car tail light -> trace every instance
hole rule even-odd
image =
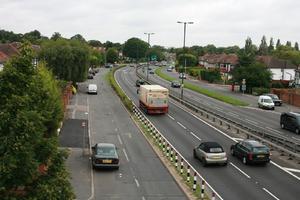
[[[253,154],[252,153],[248,153],[248,159],[251,160],[253,159]]]

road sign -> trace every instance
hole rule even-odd
[[[155,55],[151,55],[151,59],[150,57],[151,61],[156,61],[157,60],[157,56]]]
[[[246,83],[246,79],[243,79],[242,82],[243,85],[247,84]]]
[[[242,86],[242,90],[243,92],[246,91],[246,85],[244,83]]]

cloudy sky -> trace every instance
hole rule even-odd
[[[109,41],[122,43],[133,36],[147,41],[147,37],[143,32],[152,32],[156,33],[151,37],[151,45],[160,45],[168,47],[181,47],[183,44],[183,24],[175,23],[178,21],[191,21],[195,24],[187,26],[186,46],[213,44],[217,46],[227,46],[236,45],[243,46],[246,38],[250,36],[255,44],[259,44],[263,34],[268,38],[273,37],[276,41],[279,37],[284,44],[288,39],[293,45],[296,41],[300,42],[300,26],[299,22],[300,16],[300,0],[46,0],[0,0],[0,29],[8,30],[17,33],[25,33],[37,29],[44,35],[50,37],[55,32],[59,32],[64,37],[68,38],[76,34],[81,34],[86,40],[96,39],[102,42]]]

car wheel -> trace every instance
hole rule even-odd
[[[275,110],[275,107],[272,107],[272,110]]]
[[[232,156],[235,156],[234,150],[232,148],[230,151]]]
[[[227,166],[228,163],[226,162],[222,164],[224,165],[222,166]]]
[[[281,124],[281,128],[284,129],[285,129],[285,126],[282,122]]]
[[[202,161],[202,165],[205,167],[207,164],[206,160],[204,159],[206,158],[202,158],[201,161]]]
[[[196,160],[197,158],[196,153],[194,149],[193,151],[193,156]]]
[[[247,165],[245,164],[247,164],[247,159],[248,158],[244,157],[242,159],[243,164]]]
[[[299,134],[299,128],[296,128],[295,131],[296,134]]]

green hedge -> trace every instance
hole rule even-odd
[[[221,79],[221,75],[219,70],[203,70],[199,73],[201,73],[201,78],[202,80],[206,80],[211,83],[220,81]]]
[[[132,105],[133,107],[131,100],[128,99],[128,98],[123,91],[119,86],[114,78],[114,75],[115,71],[127,65],[122,65],[116,68],[113,68],[111,72],[110,70],[106,75],[106,78],[121,100],[124,104],[127,109],[131,112],[132,112]]]
[[[257,95],[258,96],[263,94],[271,92],[270,91],[270,89],[268,88],[261,88],[256,87],[252,88],[252,93],[253,95]]]

